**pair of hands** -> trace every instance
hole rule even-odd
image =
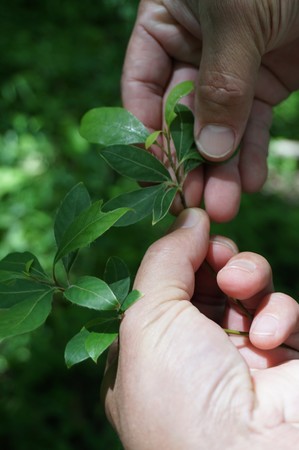
[[[143,450],[256,449],[272,448],[276,450],[297,448],[299,437],[299,352],[299,305],[287,295],[274,292],[270,265],[263,257],[252,253],[238,253],[232,241],[223,237],[209,238],[209,219],[204,211],[194,208],[182,212],[170,233],[152,245],[144,257],[135,281],[135,287],[145,296],[127,311],[121,325],[119,345],[111,349],[102,390],[108,416],[120,436],[126,450]],[[254,316],[253,321],[249,320],[238,306],[228,301],[228,297],[237,298]],[[228,337],[221,327],[250,332],[248,337]],[[294,348],[283,347],[282,342]]]
[[[272,107],[282,101],[293,91],[299,89],[299,0],[141,0],[138,15],[128,48],[123,71],[122,90],[124,106],[134,114],[150,129],[162,129],[163,103],[169,89],[179,82],[190,79],[196,82],[195,96],[191,104],[195,114],[195,139],[199,150],[208,160],[221,161],[228,159],[240,144],[240,153],[226,164],[208,166],[195,170],[186,180],[185,195],[188,206],[198,206],[204,197],[205,207],[212,220],[220,222],[232,219],[238,211],[241,191],[254,192],[260,189],[267,176],[267,156]]]

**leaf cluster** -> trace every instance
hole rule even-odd
[[[89,194],[82,182],[78,184],[65,196],[58,209],[54,223],[54,232],[56,247],[51,274],[46,273],[35,255],[29,252],[8,254],[0,263],[0,340],[32,331],[44,323],[51,312],[54,300],[62,298],[75,305],[97,311],[97,316],[84,326],[67,344],[65,352],[65,360],[68,367],[90,358],[96,362],[100,356],[118,336],[120,323],[126,310],[142,296],[138,291],[130,291],[131,280],[128,268],[122,260],[112,257],[108,259],[103,279],[86,275],[71,283],[71,271],[80,249],[89,245],[114,226],[127,226],[137,222],[151,214],[154,225],[167,215],[176,196],[179,195],[184,206],[186,206],[183,191],[184,181],[189,171],[202,164],[203,160],[195,149],[193,134],[193,115],[190,109],[179,103],[182,98],[190,94],[193,89],[193,83],[188,81],[178,85],[170,92],[165,105],[165,129],[149,133],[141,122],[129,112],[122,108],[99,108],[91,110],[83,117],[80,132],[89,142],[99,144],[100,154],[114,170],[120,174],[146,186],[113,198],[104,204],[102,200],[92,202]],[[57,276],[57,265],[61,267],[63,275]],[[156,155],[158,151],[163,156],[164,164]]]
[[[193,134],[194,117],[192,111],[186,106],[178,102],[183,98],[190,94],[195,87],[190,80],[179,84],[171,91],[166,101],[164,116],[165,126],[163,130],[159,130],[149,133],[142,123],[128,111],[122,108],[110,107],[96,108],[86,113],[82,120],[80,130],[81,135],[91,143],[98,144],[100,156],[119,174],[134,180],[140,184],[136,190],[121,195],[112,199],[104,205],[106,211],[121,207],[127,207],[131,209],[117,222],[116,226],[126,226],[135,223],[151,214],[154,225],[165,217],[169,211],[174,199],[178,194],[185,208],[187,206],[184,197],[183,187],[186,176],[192,170],[203,163],[204,159],[196,151]],[[156,155],[161,154],[163,163]],[[147,187],[139,187],[145,183]]]
[[[8,254],[0,263],[0,339],[6,338],[32,331],[44,323],[51,312],[53,302],[56,297],[62,297],[72,303],[83,307],[96,310],[100,315],[93,323],[86,325],[67,347],[65,357],[68,367],[89,357],[96,361],[98,357],[111,343],[117,335],[120,320],[125,311],[140,295],[135,291],[129,293],[130,285],[130,277],[128,269],[122,261],[112,257],[107,264],[104,281],[95,277],[83,277],[78,279],[76,283],[70,283],[70,272],[80,249],[89,245],[113,226],[129,209],[119,208],[106,212],[102,211],[102,201],[91,202],[88,192],[83,184],[79,182],[66,196],[59,207],[54,224],[54,232],[57,249],[53,261],[53,270],[51,276],[44,271],[36,257],[29,252]],[[63,264],[65,276],[63,282],[57,280],[56,269],[58,262]]]

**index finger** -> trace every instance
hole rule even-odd
[[[138,16],[128,47],[125,59],[121,84],[122,96],[124,107],[134,114],[145,126],[151,130],[156,130],[161,129],[162,122],[163,97],[169,79],[171,74],[172,64],[171,59],[161,45],[143,24],[147,11],[141,10]]]

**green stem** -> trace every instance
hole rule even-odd
[[[249,337],[249,332],[241,331],[230,329],[222,329],[224,330],[226,334],[231,335],[235,335]]]
[[[249,337],[249,332],[235,330],[233,329],[228,329],[224,328],[223,330],[226,334],[230,335],[234,335],[246,337]],[[283,343],[278,346],[289,350],[290,350],[298,352],[298,349],[295,348],[287,344]]]

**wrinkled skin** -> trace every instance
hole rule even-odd
[[[172,232],[151,246],[144,258],[135,281],[135,287],[144,294],[143,298],[127,310],[120,329],[119,349],[116,343],[110,352],[102,390],[108,417],[119,435],[126,450],[269,450],[293,450],[299,446],[299,305],[290,296],[274,291],[270,266],[262,256],[248,252],[238,253],[234,244],[229,240],[219,236],[209,239],[209,219],[202,210],[190,209],[180,215]],[[255,315],[252,324],[234,304],[227,303],[225,294],[241,300],[242,304]],[[220,326],[249,332],[249,338],[227,336]],[[284,341],[295,350],[280,346]]]
[[[221,222],[229,220],[235,216],[239,207],[241,191],[254,192],[261,188],[267,176],[267,156],[272,107],[287,98],[289,94],[299,88],[299,0],[142,0],[125,59],[122,81],[123,105],[136,115],[150,129],[161,130],[163,103],[170,87],[184,80],[191,79],[196,81],[195,96],[189,102],[195,113],[195,136],[200,152],[208,145],[213,147],[205,157],[214,161],[226,161],[241,142],[241,149],[238,155],[224,165],[210,166],[195,170],[187,179],[185,190],[188,206],[198,206],[203,197],[207,212],[213,220]],[[208,135],[201,132],[206,125],[221,126],[218,130],[229,129],[227,133],[216,133],[213,127]],[[219,151],[226,146],[226,154]]]

